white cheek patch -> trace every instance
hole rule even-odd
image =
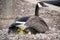
[[[38,5],[39,7],[43,7],[42,6],[39,2]]]
[[[26,22],[15,21],[17,22],[15,23],[20,23],[22,25],[18,25],[16,26],[24,30],[27,26],[25,24]]]
[[[23,25],[18,25],[16,26],[24,30],[27,26]]]
[[[17,21],[15,22],[18,23],[25,24],[27,22],[23,22]]]

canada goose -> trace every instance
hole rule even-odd
[[[25,31],[22,29],[24,29],[24,25],[26,21],[27,21],[29,17],[25,16],[26,17],[21,17],[21,18],[16,20],[15,22],[10,25],[8,29],[9,29],[8,32],[9,33],[17,33],[18,32],[20,34],[25,34]]]
[[[49,29],[47,25],[42,18],[39,17],[39,3],[40,5],[39,1],[36,5],[35,11],[35,15],[30,17],[23,17],[17,20],[16,21],[16,22],[10,25],[8,32],[9,34],[11,31],[14,32],[12,31],[16,32],[18,30],[20,33],[21,34],[29,33],[30,32],[32,34],[40,33],[44,33],[45,32]],[[21,31],[19,31],[19,30],[20,30]]]
[[[30,17],[25,24],[27,27],[27,29],[24,29],[32,32],[30,33],[33,33],[33,31],[30,30],[33,29],[37,31],[37,32],[34,33],[45,33],[48,29],[49,31],[49,28],[46,23],[43,19],[39,17],[39,6],[40,2],[39,1],[36,5],[35,11],[35,15]],[[29,29],[30,28],[32,29]]]

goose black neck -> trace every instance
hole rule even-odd
[[[36,4],[35,11],[35,16],[39,16],[39,8],[38,4]]]

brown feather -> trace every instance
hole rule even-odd
[[[42,18],[41,18],[37,16],[33,16],[29,18],[25,25],[29,27],[31,27],[35,29],[39,32],[44,32],[48,30],[49,29],[47,25]]]

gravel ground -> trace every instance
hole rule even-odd
[[[23,35],[17,34],[12,34],[14,33],[9,34],[7,33],[8,29],[2,29],[4,30],[0,30],[0,40],[60,40],[60,32],[59,34],[60,31],[57,30],[57,33],[55,30],[55,33],[52,29],[50,32],[42,33],[44,34],[40,33],[35,35],[33,34],[27,34]]]

